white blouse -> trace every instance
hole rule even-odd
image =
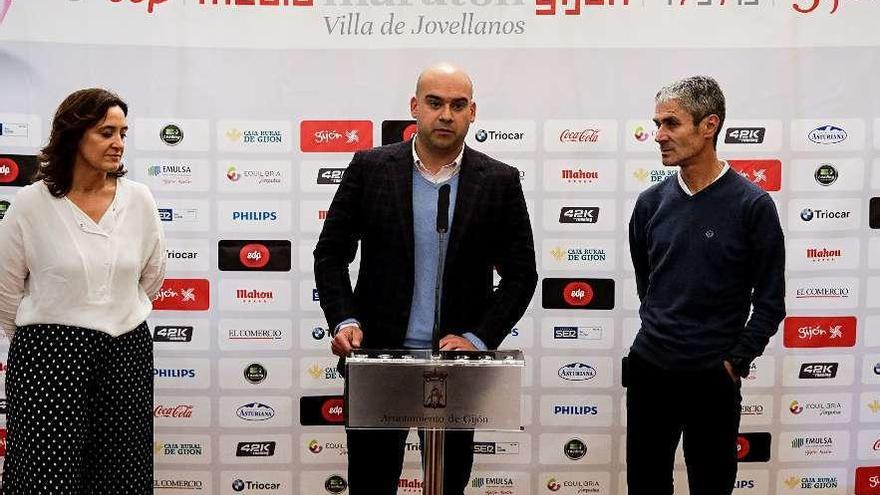
[[[41,181],[20,189],[0,225],[0,325],[10,339],[16,327],[39,323],[68,325],[87,328],[118,336],[132,330],[145,320],[152,308],[152,300],[162,286],[166,261],[164,237],[155,202],[147,186],[119,177],[114,199],[99,222],[95,222],[66,197],[58,198],[51,195],[46,185]]]

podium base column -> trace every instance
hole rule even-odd
[[[423,495],[443,495],[443,475],[445,447],[445,431],[441,429],[431,428],[425,430],[424,435],[423,475],[424,480],[423,485]]]

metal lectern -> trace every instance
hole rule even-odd
[[[364,429],[396,429],[425,428],[423,460],[424,472],[423,495],[442,495],[444,430],[521,431],[521,390],[522,370],[525,364],[522,352],[518,350],[477,352],[447,351],[433,353],[429,350],[356,350],[346,360],[345,400],[345,424],[347,428]]]

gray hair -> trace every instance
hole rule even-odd
[[[675,100],[692,116],[694,124],[698,124],[706,117],[713,114],[718,116],[719,120],[718,129],[714,137],[716,147],[718,138],[726,116],[724,95],[716,80],[708,76],[693,76],[670,83],[659,90],[655,97],[655,103],[662,103]]]

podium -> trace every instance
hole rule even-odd
[[[423,460],[424,474],[423,495],[442,495],[442,468],[445,430],[521,431],[521,379],[525,362],[521,351],[444,351],[433,353],[429,350],[356,350],[346,359],[345,404],[345,427],[357,429],[399,429],[418,428],[425,429]]]

